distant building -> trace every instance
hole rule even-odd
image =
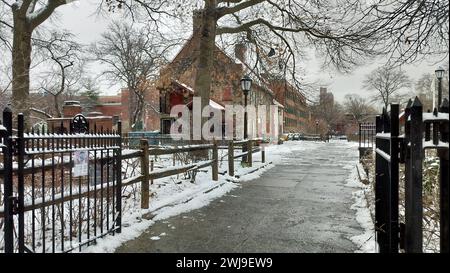
[[[306,99],[304,95],[296,88],[284,79],[271,79],[270,82],[271,89],[274,90],[276,100],[281,103],[284,107],[284,118],[283,120],[284,132],[302,132],[309,118],[309,111],[306,103]]]
[[[54,118],[47,118],[47,127],[51,132],[55,131],[56,132],[66,133],[71,132],[71,123],[74,117],[79,114],[82,114],[83,108],[79,101],[65,101],[63,107],[62,106],[63,115],[62,117]],[[84,114],[88,123],[88,130],[93,132],[98,130],[98,132],[103,131],[112,130],[114,125],[113,117],[104,114],[100,112],[89,112]]]
[[[331,106],[331,108],[334,104],[334,96],[331,92],[327,92],[327,88],[323,87],[320,87],[319,100],[319,104],[322,105],[327,106]]]
[[[252,89],[249,94],[248,103],[255,106],[266,105],[268,112],[271,105],[276,104],[282,106],[283,104],[277,101],[274,91],[270,87],[269,80],[253,72],[246,62],[246,44],[238,43],[235,45],[234,56],[229,55],[216,46],[214,52],[214,59],[212,75],[212,86],[210,92],[210,105],[214,107],[221,108],[227,105],[244,104],[244,96],[240,86],[240,81],[244,75],[248,75],[253,79]],[[190,105],[192,98],[196,94],[195,85],[195,78],[197,71],[198,50],[200,39],[198,24],[194,24],[193,35],[185,44],[180,51],[170,63],[161,70],[157,86],[160,94],[161,130],[164,134],[170,131],[170,127],[176,118],[170,116],[170,110],[173,106],[181,104]],[[278,111],[278,120],[283,120],[283,110]],[[263,126],[258,120],[255,130]],[[279,129],[281,134],[283,129],[281,124]],[[270,121],[267,117],[267,126]]]
[[[106,115],[111,115],[116,120],[120,119],[122,122],[122,127],[124,132],[130,131],[133,128],[130,124],[130,113],[132,102],[130,102],[130,93],[127,88],[122,88],[119,94],[111,96],[99,96],[98,102],[94,107],[95,111],[101,112]],[[154,87],[149,89],[145,96],[146,105],[144,112],[144,122],[138,130],[149,131],[159,131],[160,127],[159,116],[160,118],[159,107],[159,94]]]

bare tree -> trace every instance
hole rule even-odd
[[[32,38],[35,30],[51,17],[55,12],[57,8],[72,2],[76,0],[1,0],[0,4],[9,8],[12,13],[11,19],[1,17],[0,24],[12,30],[12,41],[3,35],[2,29],[0,29],[0,38],[4,43],[11,44],[12,58],[12,73],[13,77],[12,88],[12,98],[13,108],[18,112],[22,112],[27,116],[29,109],[30,71],[32,47]],[[142,8],[148,15],[148,19],[155,19],[153,13],[158,14],[162,12],[157,10],[161,7],[160,0],[155,1],[147,0],[99,0],[99,10],[104,8],[113,11],[111,2],[121,6],[123,5],[132,9]]]
[[[342,70],[349,70],[353,65],[361,63],[364,56],[382,53],[391,55],[392,59],[402,62],[412,62],[419,56],[434,54],[448,55],[448,0],[424,0],[420,1],[394,0],[357,1],[353,0],[330,1],[314,0],[310,1],[292,0],[202,0],[180,1],[156,0],[99,0],[99,9],[105,8],[112,11],[122,8],[128,10],[132,18],[137,18],[140,13],[145,15],[148,22],[161,24],[161,16],[178,16],[185,20],[186,15],[190,17],[192,10],[197,9],[196,15],[199,19],[198,27],[201,38],[198,50],[200,54],[197,62],[198,70],[194,85],[204,104],[208,105],[211,83],[212,59],[216,36],[239,36],[251,44],[255,53],[254,63],[261,63],[268,48],[275,49],[279,54],[279,66],[285,70],[284,74],[296,83],[300,81],[296,75],[298,59],[296,57],[300,49],[312,46],[325,58],[325,64],[333,64]],[[13,40],[12,44],[13,68],[13,103],[18,110],[26,110],[29,87],[29,69],[31,61],[31,42],[33,31],[51,16],[59,6],[72,2],[72,0],[0,0],[11,9],[13,14]]]
[[[398,64],[411,63],[432,56],[438,56],[444,59],[448,58],[449,42],[449,0],[422,0],[418,1],[404,0],[376,0],[371,3],[369,8],[363,11],[365,15],[370,18],[369,23],[373,28],[380,40],[380,50],[389,55],[391,61]]]
[[[410,80],[407,74],[402,70],[397,69],[387,66],[383,66],[376,69],[372,72],[367,75],[364,81],[364,87],[365,89],[376,92],[372,99],[375,101],[381,102],[386,109],[391,102],[394,97],[397,96],[402,89],[407,88],[411,86]]]
[[[326,131],[332,130],[337,127],[338,124],[342,123],[344,116],[344,110],[342,106],[338,103],[333,101],[331,101],[324,103],[319,103],[311,106],[311,110],[313,114],[314,118],[311,120],[310,129],[315,127],[315,122],[319,120],[319,127]],[[311,123],[314,126],[311,127]]]
[[[52,32],[48,40],[35,40],[35,46],[39,48],[43,58],[49,60],[42,63],[42,66],[49,67],[42,72],[41,73],[40,89],[44,92],[46,96],[50,96],[52,101],[52,106],[48,114],[58,117],[62,117],[62,99],[66,96],[77,91],[76,85],[79,84],[82,77],[83,65],[83,61],[81,58],[82,50],[82,46],[73,40],[73,35],[66,32]]]
[[[130,94],[130,102],[129,109],[130,115],[129,123],[130,129],[139,123],[143,121],[145,109],[147,108],[147,103],[145,99],[149,81],[155,80],[161,66],[165,61],[165,55],[171,46],[166,44],[159,34],[148,27],[143,27],[139,28],[129,24],[124,23],[114,22],[109,26],[107,31],[102,34],[101,40],[92,47],[92,51],[95,59],[106,65],[107,69],[103,71],[103,75],[107,77],[112,83],[122,82],[126,85]]]
[[[433,88],[436,88],[435,84],[434,79],[433,80],[434,75],[429,73],[425,73],[417,80],[414,86],[416,95],[418,96],[423,105],[423,109],[426,110],[432,110],[433,102]]]
[[[419,56],[433,54],[448,54],[448,1],[427,0],[419,1],[409,1],[377,0],[368,2],[348,0],[339,1],[255,0],[198,0],[177,5],[184,15],[191,13],[185,11],[194,10],[196,32],[201,36],[197,51],[199,53],[196,60],[197,71],[194,86],[196,91],[202,98],[202,104],[207,106],[210,94],[212,78],[211,73],[213,66],[213,53],[217,36],[224,40],[240,39],[252,46],[253,58],[253,69],[270,69],[267,52],[276,52],[279,61],[275,67],[280,68],[284,77],[294,82],[297,87],[301,86],[297,74],[298,56],[302,49],[313,47],[325,60],[324,65],[333,65],[342,71],[349,71],[353,66],[361,63],[365,57],[380,54],[390,54],[390,59],[396,63],[412,62]],[[120,1],[115,2],[118,6]]]
[[[0,0],[0,50],[7,49],[7,50],[11,50],[12,49],[11,38],[11,32],[13,28],[11,14],[9,4],[6,0]]]
[[[345,96],[344,107],[346,114],[350,114],[355,121],[359,123],[363,121],[367,118],[369,114],[372,114],[376,111],[370,105],[368,101],[364,98],[356,94],[348,94]]]

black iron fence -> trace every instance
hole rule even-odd
[[[372,123],[359,123],[359,135],[358,133],[359,141],[359,155],[360,159],[366,155],[367,153],[372,151],[374,146],[375,140],[376,129],[376,125]]]
[[[4,252],[66,252],[90,243],[107,234],[121,231],[121,149],[120,122],[117,131],[95,131],[83,133],[63,133],[62,127],[49,130],[25,131],[23,115],[19,114],[17,120],[17,134],[13,134],[12,117],[11,111],[7,109],[3,112],[3,125],[1,129],[3,165],[0,169],[0,177],[3,181],[3,208],[0,206],[0,221],[4,219]]]
[[[424,160],[424,149],[437,149],[440,162],[439,172],[440,203],[439,232],[441,252],[448,253],[450,248],[449,225],[450,218],[449,201],[449,178],[448,174],[449,166],[449,111],[448,100],[445,99],[439,110],[435,109],[434,113],[423,113],[421,101],[416,97],[414,101],[409,101],[400,121],[398,104],[391,104],[390,114],[384,109],[382,114],[376,118],[376,163],[375,200],[375,227],[379,251],[383,253],[395,253],[402,249],[406,252],[423,252],[423,204],[422,167]],[[404,164],[405,172],[405,195],[404,199],[405,209],[404,213],[405,217],[404,223],[399,223],[399,170],[400,164]],[[400,135],[401,130],[404,134]]]
[[[126,187],[140,183],[141,208],[148,209],[150,196],[149,186],[155,179],[186,173],[192,173],[195,180],[195,172],[204,168],[211,167],[212,181],[218,181],[218,174],[234,176],[235,159],[246,158],[247,166],[252,166],[253,153],[261,151],[261,162],[265,163],[265,151],[257,147],[260,140],[228,141],[227,146],[219,146],[219,142],[172,147],[151,147],[147,139],[140,139],[138,148],[125,151],[122,155],[123,141],[120,122],[116,131],[103,130],[88,132],[89,127],[82,118],[71,127],[72,132],[68,132],[61,127],[48,129],[45,127],[25,132],[23,116],[19,114],[17,130],[13,130],[11,110],[6,109],[3,113],[3,125],[0,125],[0,197],[0,230],[0,252],[67,252],[95,242],[100,237],[121,232],[123,192]],[[211,160],[206,160],[202,156],[197,162],[187,163],[183,160],[181,165],[175,167],[175,155],[202,152],[211,152]],[[173,155],[174,161],[171,167],[154,170],[152,157]],[[228,158],[228,171],[219,173],[219,161]],[[130,159],[132,166],[140,166],[140,172],[129,172],[121,165],[128,166]],[[227,149],[229,153],[219,158],[218,149]],[[236,149],[242,149],[241,153],[235,154]]]

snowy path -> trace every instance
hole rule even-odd
[[[352,168],[357,161],[357,148],[352,144],[345,142],[317,143],[309,142],[286,142],[279,153],[276,166],[264,173],[260,178],[242,183],[239,187],[204,207],[156,222],[137,238],[125,243],[115,250],[119,252],[353,252],[358,248],[347,238],[364,233],[355,218],[355,212],[351,210],[353,189],[345,185]],[[272,154],[271,160],[276,158],[277,150],[275,149]]]

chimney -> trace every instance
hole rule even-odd
[[[237,43],[235,46],[235,55],[236,59],[240,60],[241,62],[245,62],[246,46],[244,43]]]
[[[76,115],[81,113],[82,112],[82,108],[79,101],[65,101],[63,107],[63,117],[73,117]]]

